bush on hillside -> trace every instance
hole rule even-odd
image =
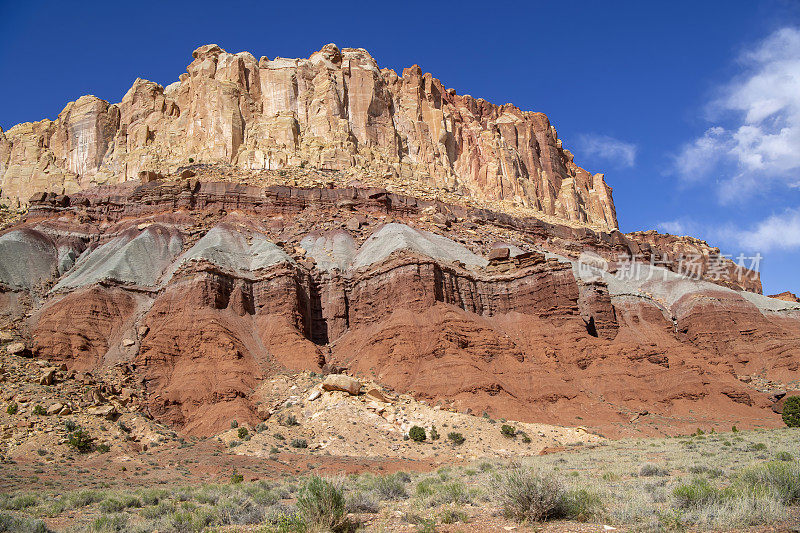
[[[785,424],[789,427],[800,427],[800,396],[793,396],[786,399],[784,405],[782,413],[782,418]]]
[[[412,426],[408,434],[410,439],[416,442],[422,442],[426,440],[426,433],[423,427],[417,426]]]

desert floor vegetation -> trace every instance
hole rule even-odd
[[[746,530],[753,526],[790,524],[800,516],[800,429],[789,429],[697,434],[668,438],[609,441],[537,457],[455,464],[428,473],[365,473],[334,477],[311,474],[245,482],[233,472],[229,483],[170,486],[139,489],[77,490],[60,493],[29,491],[0,494],[0,531],[48,531],[133,532],[250,531],[273,532],[354,531],[463,531],[498,530],[511,526],[519,531],[536,530],[546,524],[547,531],[565,531],[579,524],[605,526],[630,531]]]

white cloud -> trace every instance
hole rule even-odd
[[[690,181],[713,177],[719,181],[719,195],[723,202],[745,198],[764,185],[800,186],[800,29],[785,28],[775,32],[739,58],[744,72],[721,88],[719,97],[708,105],[708,111],[719,123],[710,128],[700,137],[685,145],[676,159],[675,170],[685,179]]]
[[[729,252],[756,252],[763,253],[779,250],[786,251],[800,249],[800,208],[793,208],[770,216],[754,223],[747,227],[738,226],[731,223],[719,224],[700,223],[690,218],[684,218],[658,223],[656,227],[659,231],[676,235],[693,235],[711,242],[723,244]]]
[[[766,252],[773,250],[791,250],[800,248],[800,209],[790,209],[779,215],[773,215],[759,222],[749,229],[745,230],[728,230],[724,232],[728,234],[730,240],[737,242],[742,249],[751,251]]]
[[[619,167],[633,167],[635,162],[637,146],[606,135],[590,134],[584,134],[577,137],[577,150],[581,155],[590,156],[595,156],[606,160]]]
[[[694,230],[698,227],[691,221],[678,219],[671,221],[664,221],[657,224],[656,228],[661,232],[679,236],[684,235],[689,235],[695,233]]]

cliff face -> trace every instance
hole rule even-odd
[[[610,435],[684,433],[704,424],[719,428],[781,425],[765,392],[796,381],[800,375],[800,305],[678,274],[673,259],[690,244],[700,252],[706,251],[704,242],[647,234],[606,233],[407,197],[373,189],[258,187],[193,179],[97,187],[66,197],[47,195],[35,200],[23,221],[0,235],[0,322],[12,322],[34,356],[67,365],[68,369],[100,376],[126,364],[139,388],[134,403],[117,407],[122,411],[142,410],[188,434],[208,435],[230,428],[231,418],[253,425],[270,416],[253,391],[280,372],[300,370],[323,371],[345,367],[349,373],[378,376],[382,384],[447,407],[508,418],[563,424],[580,423]],[[631,257],[659,256],[658,266],[642,261],[627,276],[614,258],[621,254]]]
[[[248,53],[229,54],[214,44],[200,47],[180,80],[166,87],[138,78],[119,104],[112,105],[93,96],[84,96],[66,106],[56,119],[20,124],[0,134],[0,172],[3,196],[25,205],[33,192],[46,191],[65,195],[96,184],[113,184],[138,178],[141,171],[169,173],[190,162],[230,164],[248,172],[298,167],[343,171],[379,179],[387,186],[412,182],[489,204],[525,207],[571,223],[610,229],[618,227],[610,188],[600,174],[592,174],[576,166],[544,114],[524,111],[510,104],[499,106],[445,88],[440,81],[415,66],[405,69],[401,76],[389,69],[381,69],[364,49],[342,49],[330,44],[307,59],[257,59]]]

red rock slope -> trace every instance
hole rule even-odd
[[[146,394],[141,403],[155,417],[189,434],[209,434],[229,427],[231,418],[253,423],[269,414],[254,402],[254,390],[271,374],[301,369],[344,368],[447,407],[512,419],[586,426],[609,436],[684,432],[698,428],[777,426],[781,419],[772,411],[768,391],[800,378],[800,305],[642,265],[640,275],[629,278],[615,274],[616,260],[596,270],[576,262],[586,250],[602,259],[668,253],[652,235],[646,242],[614,231],[606,233],[408,198],[373,189],[254,188],[231,183],[181,181],[97,188],[67,198],[41,195],[22,223],[0,234],[0,274],[4,315],[23,321],[29,345],[38,357],[62,362],[75,369],[98,371],[120,364],[129,364]],[[26,270],[12,268],[20,257],[32,265]]]

